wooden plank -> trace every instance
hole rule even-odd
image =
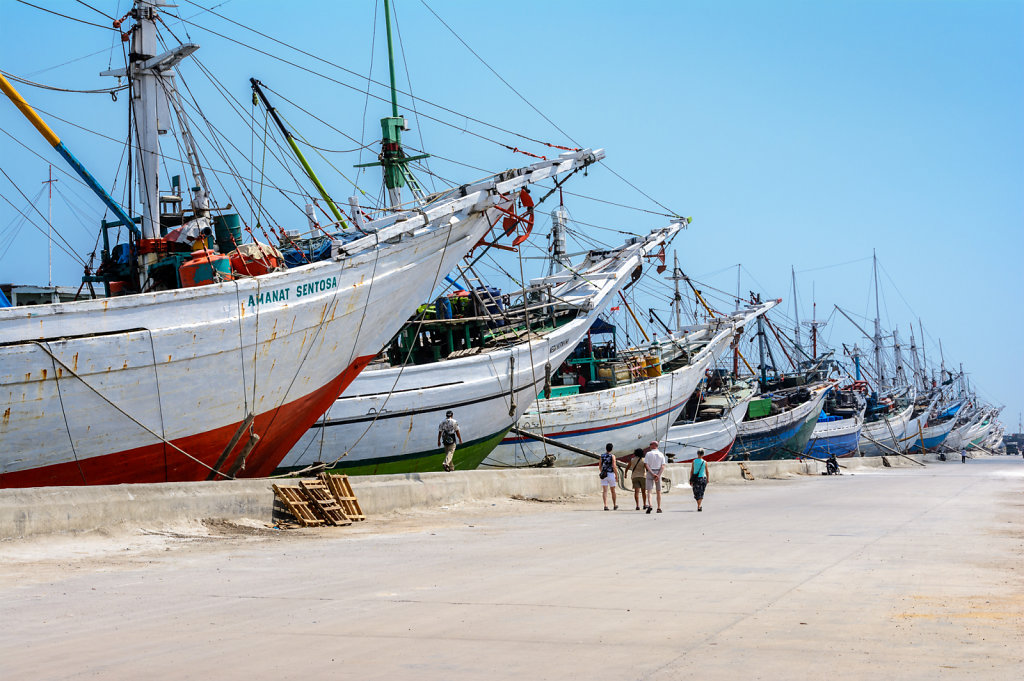
[[[740,461],[739,466],[741,469],[742,475],[745,479],[750,480],[754,480],[754,477],[750,470]]]
[[[280,486],[273,484],[272,486],[275,494],[281,501],[295,518],[304,526],[316,526],[321,525],[325,522],[316,516],[314,512],[310,507],[301,489],[297,487]]]
[[[341,474],[320,473],[318,477],[328,488],[349,519],[357,521],[367,519],[362,511],[347,475]]]

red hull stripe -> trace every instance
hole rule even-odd
[[[546,432],[545,436],[552,439],[556,439],[575,436],[585,434],[589,434],[619,429],[640,423],[656,419],[676,409],[680,409],[685,405],[685,401],[667,408],[654,414],[619,423],[602,426],[574,430],[555,432]],[[521,442],[532,441],[532,439],[527,437],[510,437],[502,440],[501,445],[515,444]]]
[[[732,448],[735,438],[728,446],[711,454],[705,454],[704,459],[709,462],[721,462],[727,457]],[[678,463],[685,463],[693,461],[693,459],[688,459],[682,460]]]
[[[206,480],[211,470],[161,443],[115,453],[27,470],[0,474],[0,488],[195,481]],[[252,427],[261,439],[245,459],[245,468],[237,471],[235,477],[262,477],[270,474],[299,439],[373,358],[369,355],[357,359],[338,376],[312,393],[280,407],[257,416]],[[242,423],[239,422],[172,441],[176,446],[211,466],[215,464]],[[247,439],[244,435],[221,467],[221,471],[230,471],[243,450]]]

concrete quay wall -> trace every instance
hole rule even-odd
[[[270,479],[209,482],[169,483],[75,487],[52,487],[0,490],[0,540],[43,535],[86,532],[121,527],[145,527],[198,519],[234,520],[247,518],[271,522],[274,512],[274,497]],[[463,501],[514,496],[547,500],[597,493],[599,489],[595,468],[568,468],[470,471],[355,477],[349,479],[365,513],[370,517],[397,510],[455,504]],[[755,480],[776,479],[803,475],[820,475],[825,465],[811,459],[743,463]],[[710,463],[711,484],[749,484],[737,462]],[[880,456],[841,460],[849,471],[883,466]],[[668,467],[673,485],[686,484],[689,464],[673,464]],[[892,466],[915,466],[900,457],[888,457]],[[279,485],[296,485],[297,480],[277,480]]]

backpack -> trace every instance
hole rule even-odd
[[[456,441],[455,427],[453,427],[447,418],[440,426],[442,443],[446,446],[453,445]]]

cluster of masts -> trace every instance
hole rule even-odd
[[[33,111],[29,117],[101,198],[118,220],[104,224],[104,261],[112,258],[105,231],[112,227],[125,227],[133,235],[139,263],[135,271],[139,291],[146,286],[148,269],[160,259],[161,251],[153,246],[165,238],[172,228],[195,222],[201,235],[210,232],[210,219],[232,210],[232,204],[216,205],[175,79],[175,68],[200,48],[192,42],[161,51],[157,32],[158,14],[164,0],[137,0],[130,16],[134,19],[127,67],[104,71],[101,75],[128,79],[131,88],[134,167],[141,217],[133,218],[107,194]],[[913,384],[921,393],[959,377],[963,392],[971,392],[962,368],[956,373],[947,370],[940,340],[940,365],[929,373],[927,357],[910,326],[910,378],[898,329],[884,335],[880,323],[877,260],[874,264],[875,314],[873,331],[867,330],[842,308],[835,308],[871,341],[870,351],[842,346],[853,363],[853,379],[868,377],[881,395]],[[389,0],[384,0],[391,82],[391,115],[381,119],[381,149],[378,160],[358,167],[381,166],[390,210],[400,210],[406,186],[420,207],[431,201],[410,169],[410,164],[428,155],[409,156],[404,152],[401,135],[409,126],[399,112],[395,74]],[[305,158],[293,134],[278,115],[259,80],[251,78],[254,102],[260,101],[335,221],[325,227],[359,228],[366,214],[355,197],[348,199],[349,216],[337,204]],[[176,177],[170,194],[160,192],[160,137],[173,129],[177,131],[192,179],[187,210]],[[794,269],[792,273],[794,301],[793,349],[797,364],[819,365],[819,330],[829,323],[818,319],[815,301],[812,319],[800,321]],[[551,214],[548,275],[570,263],[565,236],[570,215],[561,205]],[[670,278],[674,285],[673,307],[676,329],[682,327],[682,281],[691,288],[699,304],[713,317],[712,309],[674,258]],[[769,364],[765,321],[758,319],[759,360],[756,370],[764,384]],[[318,230],[331,237],[317,218],[313,204],[305,205],[311,233]],[[4,78],[4,89],[24,111],[31,111]],[[737,347],[733,354],[733,370],[738,373],[740,359],[754,369]],[[809,353],[801,333],[802,328],[809,330]],[[884,357],[889,347],[892,351],[891,371]],[[86,277],[107,284],[106,276]],[[918,320],[919,332],[923,342],[923,325]],[[741,304],[738,289],[735,304]],[[213,250],[212,238],[206,244]]]

